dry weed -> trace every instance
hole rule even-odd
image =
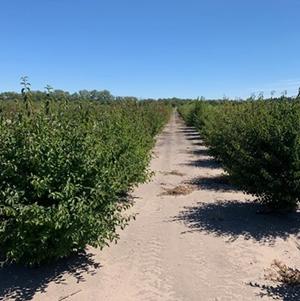
[[[267,275],[266,273],[265,278],[268,280],[281,282],[285,284],[292,285],[300,285],[300,270],[289,267],[285,264],[281,262],[278,260],[274,260],[272,264],[271,263],[271,268],[267,270]]]
[[[181,176],[181,177],[185,175],[185,174],[180,172],[176,170],[173,170],[168,172],[166,171],[160,172],[164,175],[170,175]]]
[[[172,196],[185,195],[189,194],[195,189],[192,186],[188,185],[178,185],[178,186],[171,188],[162,188],[166,191],[161,194],[162,195],[174,195]]]

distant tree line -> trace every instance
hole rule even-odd
[[[154,101],[171,103],[174,107],[184,103],[191,101],[206,101],[215,103],[216,102],[220,102],[235,101],[233,102],[245,101],[269,99],[276,100],[284,99],[288,99],[292,100],[300,97],[300,87],[297,96],[292,97],[288,97],[286,91],[282,92],[280,96],[274,97],[274,91],[271,92],[271,97],[267,98],[264,98],[263,92],[256,95],[253,93],[250,97],[246,99],[238,98],[234,99],[230,99],[224,96],[223,98],[219,99],[205,99],[203,96],[195,98],[179,98],[175,97],[167,98],[143,98],[143,99],[131,96],[116,96],[112,95],[110,91],[106,90],[88,90],[84,89],[74,93],[58,89],[54,89],[50,86],[46,86],[44,91],[35,90],[37,91],[30,90],[30,97],[32,101],[37,101],[45,99],[45,97],[50,96],[57,101],[80,101],[84,100],[93,101],[97,101],[103,103],[109,103],[113,101],[135,101],[150,102]],[[0,101],[14,101],[23,99],[22,93],[12,92],[2,92],[0,95]]]
[[[41,100],[50,94],[55,100],[68,100],[72,101],[79,100],[91,100],[103,102],[108,102],[112,101],[117,100],[118,97],[114,97],[108,90],[104,90],[100,91],[96,90],[81,90],[77,92],[73,93],[66,91],[57,89],[53,90],[49,88],[46,92],[40,91],[30,91],[31,100],[36,101]],[[0,100],[22,100],[22,94],[15,92],[2,92],[0,95]]]

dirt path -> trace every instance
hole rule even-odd
[[[28,289],[27,294],[18,294],[26,300],[34,296],[34,300],[75,300],[136,301],[183,300],[191,301],[212,300],[272,300],[277,297],[281,300],[300,300],[299,290],[289,288],[264,280],[264,269],[268,267],[274,259],[279,259],[293,266],[300,266],[300,252],[296,245],[299,226],[299,213],[287,218],[258,215],[254,206],[245,202],[248,197],[236,191],[221,177],[222,171],[212,158],[208,156],[197,133],[191,128],[186,127],[175,113],[170,122],[158,139],[151,167],[156,174],[151,182],[140,186],[134,193],[136,203],[131,212],[138,213],[137,218],[121,233],[119,243],[101,251],[90,249],[91,255],[83,255],[82,261],[69,263],[63,268],[45,272],[47,276],[39,280],[36,285],[24,284],[20,285],[21,289]],[[192,189],[189,194],[177,196],[164,194],[168,188],[173,188],[182,183]]]

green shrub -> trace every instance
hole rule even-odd
[[[190,103],[189,103],[179,106],[178,111],[181,116],[185,121],[188,126],[195,126],[194,117],[196,115],[195,113],[195,109],[196,103],[192,102]]]
[[[21,105],[12,105],[11,112],[7,107],[1,112],[0,123],[0,247],[8,262],[23,262],[30,265],[63,257],[73,252],[84,249],[87,244],[100,247],[117,238],[116,227],[123,227],[128,221],[121,212],[130,205],[124,199],[124,195],[138,183],[146,181],[149,176],[148,165],[155,136],[167,120],[170,110],[167,106],[156,104],[120,103],[113,105],[102,105],[84,102],[71,104],[52,103],[46,112],[43,105],[35,104],[31,109],[34,113],[28,116]]]
[[[209,148],[210,153],[219,160],[234,182],[246,192],[256,196],[258,200],[276,210],[288,210],[295,209],[299,203],[300,197],[300,103],[296,101],[279,100],[281,101],[256,101],[241,103],[235,103],[229,102],[215,105],[202,103],[201,112],[194,109],[195,119],[193,124],[198,128],[201,133],[205,143]]]

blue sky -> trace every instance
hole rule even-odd
[[[34,89],[42,89],[47,83],[58,89],[73,91],[84,89],[108,89],[115,95],[130,95],[140,97],[196,97],[202,95],[209,98],[226,96],[233,97],[245,97],[254,92],[265,91],[266,96],[273,90],[280,92],[286,89],[291,94],[295,94],[300,84],[300,0],[144,0],[6,0],[0,2],[0,91],[20,90],[19,79],[21,75],[28,75]]]

